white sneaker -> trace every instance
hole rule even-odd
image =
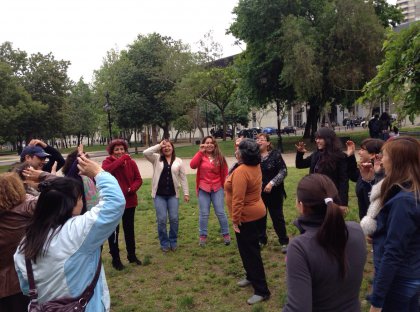
[[[261,302],[268,299],[268,297],[265,297],[257,295],[254,294],[254,295],[250,297],[247,301],[248,304],[251,305],[255,304],[259,302]]]
[[[245,287],[251,284],[251,282],[245,278],[246,279],[243,279],[238,282],[237,281],[237,286],[241,287]]]

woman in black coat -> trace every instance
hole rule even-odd
[[[342,150],[342,145],[334,131],[328,128],[321,128],[317,131],[315,141],[318,149],[305,159],[303,157],[307,151],[303,142],[299,142],[296,146],[297,150],[296,157],[296,168],[310,168],[309,173],[318,173],[326,175],[334,182],[339,194],[339,205],[347,207],[348,205],[348,191],[349,185],[348,168],[347,155]]]
[[[261,157],[262,185],[262,191],[261,196],[272,220],[274,229],[278,237],[280,245],[282,246],[282,253],[286,253],[289,240],[287,234],[285,221],[283,211],[283,201],[286,196],[284,185],[284,180],[287,175],[287,167],[281,155],[280,151],[272,149],[269,135],[261,133],[257,135],[256,141],[259,146]],[[266,224],[266,216],[261,231],[260,245],[264,245],[267,243]]]

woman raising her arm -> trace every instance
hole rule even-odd
[[[179,185],[181,185],[183,190],[185,203],[189,201],[189,197],[188,182],[186,176],[184,167],[181,159],[175,156],[175,149],[173,143],[164,139],[161,143],[146,149],[143,153],[147,160],[151,162],[153,166],[152,189],[152,197],[154,201],[156,212],[158,234],[161,248],[162,251],[166,252],[170,250],[175,251],[177,247],[178,229]],[[168,215],[170,227],[169,236],[167,230],[167,221]]]
[[[24,238],[14,256],[15,265],[23,293],[28,293],[28,275],[25,259],[29,259],[33,270],[33,274],[38,295],[38,302],[42,303],[64,297],[78,297],[92,281],[100,259],[101,247],[104,241],[115,229],[124,211],[125,200],[117,181],[112,175],[102,170],[100,165],[83,156],[78,158],[80,174],[95,178],[100,195],[99,204],[80,216],[82,208],[82,185],[74,179],[63,177],[47,181],[40,184],[41,193],[37,202],[33,218],[26,230]],[[110,299],[103,268],[92,297],[86,307],[86,312],[110,311]]]
[[[117,180],[126,200],[126,208],[123,215],[122,220],[127,253],[127,258],[130,263],[140,265],[143,263],[136,257],[136,250],[134,224],[135,210],[138,203],[137,192],[142,184],[142,179],[138,168],[136,162],[132,160],[128,152],[128,146],[125,140],[117,139],[110,142],[107,147],[107,151],[109,155],[102,163],[102,168],[106,171],[110,172]],[[120,258],[118,237],[119,235],[119,225],[118,223],[115,230],[108,239],[113,267],[117,270],[122,270],[124,267]]]
[[[199,150],[190,162],[190,167],[197,170],[196,183],[196,187],[199,203],[199,242],[200,246],[206,246],[208,232],[207,231],[210,208],[210,204],[213,203],[214,210],[219,222],[221,228],[221,232],[225,245],[229,245],[231,241],[228,223],[224,207],[224,193],[223,186],[228,173],[228,168],[226,160],[219,150],[216,140],[212,136],[208,136],[203,139]]]

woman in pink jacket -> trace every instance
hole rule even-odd
[[[203,139],[199,150],[190,162],[190,167],[197,170],[196,183],[196,187],[199,203],[199,240],[200,246],[205,246],[207,239],[207,230],[210,208],[210,204],[212,203],[221,228],[221,233],[223,237],[225,245],[229,245],[231,241],[226,213],[224,207],[224,193],[223,186],[228,173],[228,167],[225,159],[218,147],[216,140],[212,136],[208,136]]]

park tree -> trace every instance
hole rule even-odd
[[[52,138],[60,136],[66,129],[63,129],[64,119],[65,104],[67,100],[67,93],[70,88],[70,80],[67,75],[67,69],[71,62],[62,60],[56,60],[52,53],[44,55],[40,53],[36,53],[29,56],[27,67],[23,73],[23,85],[34,101],[37,101],[47,105],[47,109],[45,112],[43,126],[41,127],[42,131],[42,137],[47,138]]]
[[[40,130],[43,124],[44,111],[46,110],[47,106],[36,101],[32,101],[31,95],[22,87],[19,79],[15,75],[12,67],[7,63],[0,61],[0,136],[4,141],[19,142],[22,147],[22,141],[27,141],[35,135],[40,135]]]
[[[82,77],[78,82],[71,87],[70,93],[66,107],[65,124],[66,133],[77,137],[77,145],[79,145],[85,136],[88,138],[88,144],[90,140],[98,130],[99,126],[99,109],[93,100],[93,93],[89,85],[84,82]]]
[[[6,41],[0,45],[0,61],[4,62],[10,66],[14,75],[19,78],[23,76],[26,69],[28,60],[27,59],[27,53],[21,50],[13,48],[13,43]]]
[[[169,137],[169,130],[170,124],[179,116],[179,110],[173,102],[172,94],[176,85],[189,70],[193,63],[193,59],[188,46],[179,41],[155,33],[145,36],[139,35],[137,39],[133,44],[129,45],[128,50],[123,52],[120,61],[124,63],[119,68],[124,70],[118,72],[119,86],[120,90],[118,99],[120,104],[124,103],[119,112],[128,114],[138,112],[138,120],[144,124],[158,125],[164,131],[164,137]]]
[[[384,43],[383,48],[385,55],[383,62],[378,68],[377,75],[363,87],[364,94],[359,100],[360,102],[371,101],[375,101],[384,98],[390,98],[396,103],[399,114],[399,118],[404,118],[406,115],[412,117],[420,113],[420,21],[412,24],[407,28],[396,32],[389,30],[387,34],[387,38]]]
[[[276,1],[242,0],[234,10],[236,21],[229,27],[232,34],[247,44],[247,49],[238,65],[246,88],[249,88],[250,100],[262,105],[272,102],[277,103],[279,113],[282,106],[289,105],[295,100],[310,103],[304,137],[314,136],[322,107],[325,103],[344,104],[349,107],[357,96],[354,90],[359,90],[363,84],[373,76],[380,57],[380,46],[383,35],[383,28],[376,15],[372,4],[361,0],[341,0],[292,1],[280,0]]]
[[[201,69],[190,73],[190,74],[182,84],[182,88],[187,91],[192,102],[196,101],[198,103],[203,101],[217,109],[220,116],[224,134],[223,140],[226,140],[226,131],[228,122],[226,118],[227,110],[229,106],[235,99],[237,84],[238,84],[236,70],[231,66],[225,68],[213,67],[205,67]]]
[[[125,96],[119,81],[119,73],[124,71],[120,68],[124,65],[124,61],[120,61],[121,57],[121,53],[118,50],[112,49],[108,51],[103,59],[100,69],[94,71],[94,79],[92,83],[93,89],[93,102],[97,109],[98,114],[99,132],[102,138],[108,137],[108,115],[105,109],[106,94],[109,94],[110,116],[112,131],[112,137],[118,136],[118,129],[121,128],[125,130],[125,132],[130,132],[130,129],[135,129],[142,126],[141,119],[136,122],[137,110],[132,111],[128,114],[119,114],[117,110],[125,103],[120,101],[121,96]],[[128,120],[122,120],[122,118],[127,118]]]
[[[172,122],[180,116],[184,115],[186,111],[180,108],[174,100],[174,88],[194,63],[193,57],[188,46],[179,41],[154,33],[146,36],[140,35],[127,49],[120,52],[111,51],[107,56],[100,70],[96,71],[94,84],[97,95],[108,90],[112,104],[114,119],[122,129],[139,129],[146,125],[152,125],[152,138],[155,142],[157,136],[156,125],[163,129],[165,137],[169,137],[169,128]]]
[[[373,0],[372,3],[374,7],[376,15],[378,16],[384,28],[391,26],[395,27],[397,25],[403,22],[404,20],[404,16],[399,8],[398,8],[394,5],[390,4],[387,0]]]

